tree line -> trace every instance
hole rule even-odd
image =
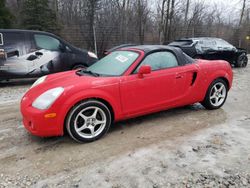
[[[41,30],[52,32],[62,37],[76,46],[94,51],[97,47],[98,53],[102,53],[106,49],[116,45],[127,43],[140,44],[158,44],[167,43],[176,39],[187,37],[198,37],[205,36],[222,38],[237,46],[244,47],[250,50],[249,40],[245,39],[250,33],[250,8],[248,0],[238,0],[238,9],[232,10],[228,10],[216,4],[207,5],[204,1],[192,0],[0,0],[0,28],[15,28]]]

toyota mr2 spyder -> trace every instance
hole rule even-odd
[[[211,110],[220,108],[225,102],[227,97],[228,92],[232,85],[233,76],[231,67],[228,62],[221,60],[216,60],[216,63],[208,60],[195,60],[186,55],[180,48],[158,45],[126,47],[113,52],[86,69],[69,71],[50,75],[39,78],[32,86],[23,97],[21,101],[21,110],[23,117],[23,123],[26,129],[31,133],[40,137],[61,136],[67,131],[70,136],[75,140],[79,142],[88,142],[96,140],[100,138],[107,133],[112,123],[119,121],[160,111],[192,104],[196,103],[200,103],[207,109]]]

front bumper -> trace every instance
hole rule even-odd
[[[47,110],[39,110],[31,106],[32,102],[28,97],[24,96],[21,102],[21,111],[23,118],[23,123],[25,128],[32,134],[41,137],[62,136],[63,134],[63,121],[64,117],[60,116],[60,111],[54,108],[51,108]],[[46,118],[45,115],[51,113],[56,113],[56,117],[50,118]]]

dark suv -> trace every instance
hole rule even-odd
[[[88,67],[97,61],[97,57],[94,53],[79,49],[71,45],[65,41],[53,34],[45,32],[37,31],[4,29],[0,29],[0,81],[5,80],[17,78],[26,78],[37,77],[48,74],[57,72],[70,70],[75,69]]]
[[[173,42],[167,45],[178,47],[182,49],[186,54],[193,58],[201,59],[216,60],[225,60],[236,67],[246,67],[248,62],[247,52],[245,49],[237,48],[230,44],[224,40],[219,38],[205,37],[201,37],[199,38],[187,38],[173,41]]]

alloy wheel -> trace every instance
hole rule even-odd
[[[220,82],[216,83],[212,88],[210,94],[210,103],[216,107],[220,106],[224,102],[226,98],[227,90],[224,84]]]
[[[107,121],[107,119],[106,115],[102,109],[96,106],[91,106],[86,108],[85,108],[79,112],[76,116],[74,123],[74,126],[75,130],[81,137],[90,139],[95,137],[99,135],[104,129]]]

